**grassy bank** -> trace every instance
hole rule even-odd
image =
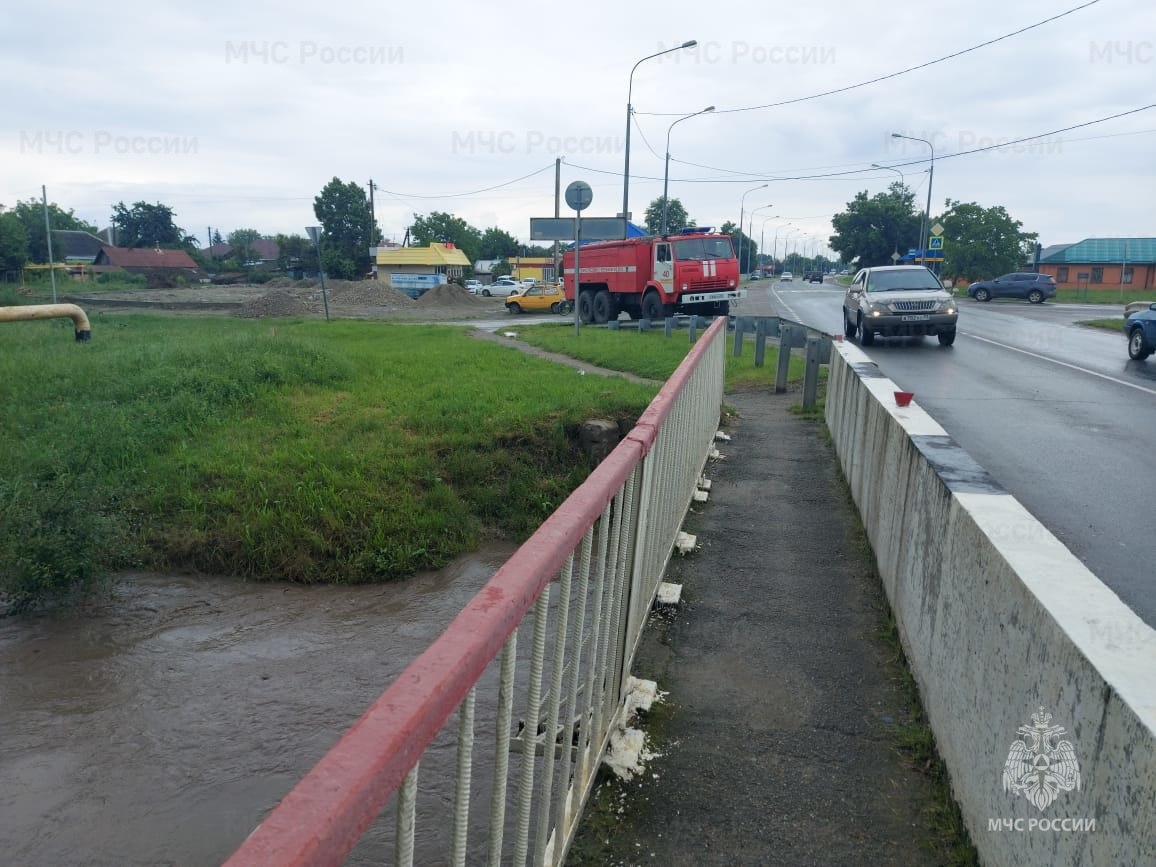
[[[105,571],[138,565],[276,580],[358,583],[393,579],[442,566],[490,535],[526,538],[590,471],[575,445],[574,432],[584,419],[603,416],[630,425],[654,395],[657,386],[593,376],[469,336],[466,329],[347,321],[269,321],[100,315],[93,319],[93,341],[77,345],[66,319],[4,325],[5,352],[0,361],[0,460],[10,469],[0,481],[0,591],[16,609],[84,591]],[[689,350],[688,336],[586,328],[576,344],[568,327],[525,328],[522,336],[593,363],[664,381]],[[740,359],[728,358],[728,387],[771,383],[776,369],[772,350],[763,368],[753,368],[753,347]]]
[[[587,362],[599,367],[630,372],[643,377],[660,381],[669,377],[690,349],[688,330],[684,328],[675,331],[670,338],[666,338],[663,330],[655,329],[643,332],[633,328],[615,330],[586,326],[575,336],[573,325],[551,324],[517,329],[518,339],[543,349]],[[754,367],[754,339],[749,333],[742,354],[736,359],[733,354],[733,334],[727,337],[726,390],[760,387],[773,387],[777,366],[778,352],[775,346],[768,342],[762,367]],[[801,349],[791,356],[789,375],[791,381],[802,381],[805,366]]]
[[[1076,324],[1119,333],[1123,332],[1125,321],[1123,318],[1113,318],[1109,319],[1098,319],[1081,321]]]
[[[82,587],[102,570],[138,564],[271,579],[353,582],[387,580],[443,565],[490,533],[519,538],[529,534],[588,473],[572,441],[576,425],[593,415],[631,422],[653,397],[654,387],[613,379],[575,377],[574,371],[469,337],[464,329],[343,322],[269,322],[125,316],[97,318],[90,344],[73,343],[70,323],[58,320],[4,325],[5,353],[0,359],[0,458],[9,470],[0,482],[0,585],[17,607],[34,605],[64,585]]]

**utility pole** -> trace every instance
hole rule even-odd
[[[375,213],[375,204],[374,196],[376,185],[371,178],[368,182],[370,210],[371,214],[370,235],[370,246],[376,246],[377,242],[377,229]]]
[[[46,187],[42,184],[42,198],[46,231],[46,237],[52,292],[52,303],[56,305],[57,301],[55,273],[52,245],[50,220],[46,196]]]
[[[561,199],[560,180],[561,158],[556,158],[555,169],[555,218],[560,218],[560,207]],[[561,284],[562,278],[560,264],[560,242],[555,239],[553,248],[554,279]]]

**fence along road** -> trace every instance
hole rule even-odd
[[[374,828],[365,846],[394,847],[394,863],[525,863],[532,849],[534,864],[561,864],[612,733],[625,725],[623,707],[631,661],[682,522],[712,447],[723,397],[727,319],[722,316],[709,327],[622,442],[492,578],[425,653],[413,662],[249,836],[226,865],[340,865],[390,802],[394,807],[394,826]],[[453,798],[421,798],[418,769],[424,762],[434,778],[452,775]],[[478,689],[496,689],[496,702],[477,702]],[[518,654],[519,632],[530,633],[530,652]],[[478,706],[491,708],[492,718],[476,719]],[[528,658],[528,670],[518,672],[518,657]],[[457,725],[446,725],[456,709]]]

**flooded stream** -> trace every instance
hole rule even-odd
[[[515,549],[502,545],[478,552],[444,570],[395,584],[345,588],[245,583],[231,579],[122,575],[111,598],[79,613],[0,621],[0,862],[17,865],[219,865],[397,674],[435,638]]]

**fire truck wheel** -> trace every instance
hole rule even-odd
[[[588,291],[584,291],[579,295],[578,305],[578,309],[580,321],[584,324],[590,324],[593,320],[593,293]]]
[[[659,297],[657,292],[651,291],[646,294],[642,303],[642,318],[655,322],[664,320],[664,312],[663,305]]]
[[[595,295],[593,299],[593,316],[595,324],[605,324],[611,319],[617,317],[617,312],[614,308],[614,302],[610,294],[607,290],[600,290]]]

